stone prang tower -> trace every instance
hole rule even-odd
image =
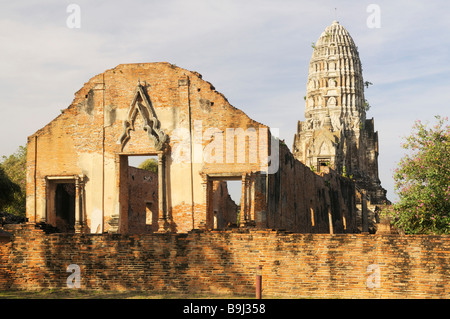
[[[346,29],[335,20],[331,25],[327,27],[313,46],[313,53],[310,61],[307,88],[305,112],[305,120],[298,122],[297,133],[294,138],[293,153],[296,158],[314,170],[319,171],[328,166],[345,176],[353,178],[356,182],[357,188],[365,194],[372,204],[382,204],[386,199],[386,190],[382,189],[378,174],[378,134],[374,130],[374,119],[366,119],[367,102],[364,97],[364,84],[361,64],[358,51],[352,38]]]

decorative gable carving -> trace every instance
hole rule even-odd
[[[121,144],[121,152],[130,138],[130,131],[135,129],[135,121],[138,114],[142,115],[143,123],[143,128],[154,143],[155,149],[159,151],[163,149],[168,138],[168,137],[160,128],[160,123],[153,108],[149,98],[140,82],[139,82],[135,91],[135,94],[129,108],[127,118],[123,123],[123,132],[120,137],[118,143]]]

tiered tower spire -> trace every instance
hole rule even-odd
[[[357,47],[349,33],[338,21],[334,21],[331,25],[327,27],[313,46],[314,50],[310,62],[305,101],[305,120],[298,123],[298,131],[294,139],[293,151],[296,158],[312,168],[319,171],[324,166],[329,166],[342,174],[353,177],[357,183],[357,187],[367,191],[373,202],[385,200],[385,190],[381,188],[378,176],[378,134],[374,132],[373,119],[366,120],[366,101],[364,95],[364,84],[361,64]]]

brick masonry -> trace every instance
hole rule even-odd
[[[112,234],[46,234],[32,224],[10,226],[6,230],[14,234],[11,242],[0,244],[0,289],[22,289],[65,288],[70,273],[65,271],[71,263],[80,266],[81,288],[86,289],[164,291],[169,292],[222,294],[227,293],[254,296],[256,267],[262,264],[263,288],[263,297],[350,298],[450,298],[450,236],[339,234],[296,234],[267,230],[233,229],[226,231],[193,231],[186,234],[156,234],[134,235]],[[379,283],[376,279],[377,268],[379,276]]]
[[[65,218],[67,227],[60,231],[92,233],[116,232],[128,234],[156,231],[186,232],[201,228],[214,229],[215,211],[217,225],[235,222],[234,213],[224,206],[214,207],[214,203],[229,201],[225,191],[219,201],[214,191],[214,182],[229,180],[242,180],[240,223],[253,224],[261,228],[286,229],[290,231],[319,233],[326,232],[353,232],[356,209],[354,202],[354,185],[340,177],[315,175],[308,167],[296,160],[285,145],[272,137],[268,127],[250,118],[242,111],[231,105],[226,98],[199,74],[167,63],[121,64],[93,77],[77,92],[71,105],[52,121],[29,137],[27,147],[27,216],[30,222],[44,222],[57,227],[63,204],[71,209]],[[136,190],[137,183],[129,183],[128,157],[157,155],[160,166],[158,178],[158,194],[152,199]],[[75,191],[74,200],[59,200],[56,191],[61,184],[69,184]],[[156,219],[149,226],[144,218],[144,200],[136,204],[139,195],[154,204],[149,209]],[[153,141],[162,131],[168,139],[162,148],[157,147],[162,140]],[[277,171],[267,174],[269,153],[271,165]],[[150,130],[144,123],[153,123],[155,127]],[[136,107],[144,104],[138,113]]]

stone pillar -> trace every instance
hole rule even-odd
[[[80,185],[79,178],[75,178],[75,225],[79,225],[78,226],[81,224],[80,207]]]
[[[247,174],[243,174],[242,177],[242,182],[241,201],[240,219],[239,223],[241,227],[244,227],[247,220],[247,187],[248,189],[247,180]]]
[[[76,176],[75,179],[75,232],[78,233],[82,233],[83,231],[84,226],[83,213],[83,183],[81,179],[80,181],[80,177]]]
[[[252,225],[255,221],[255,217],[254,196],[255,181],[254,183],[254,175],[255,174],[251,173],[248,176],[248,198],[247,202],[248,208],[248,214],[247,218]]]
[[[199,224],[199,228],[202,229],[211,229],[213,219],[214,211],[213,203],[214,187],[214,182],[211,178],[207,178],[206,189],[206,215],[202,216]]]
[[[329,233],[332,234],[334,233],[333,226],[333,222],[332,217],[331,208],[332,207],[328,206],[328,211],[329,227]]]
[[[159,227],[158,232],[168,232],[168,224],[165,207],[165,190],[166,186],[165,179],[165,162],[164,164],[165,158],[164,151],[158,153],[158,213],[159,217],[158,218],[159,222],[158,223]]]
[[[345,211],[344,209],[342,219],[344,232],[345,231],[347,230],[347,225],[345,213]]]
[[[363,233],[367,233],[369,232],[368,221],[367,199],[366,191],[364,190],[363,190],[361,192],[361,209],[362,227],[362,231]]]
[[[212,205],[211,200],[210,193],[212,193],[210,186],[209,179],[207,175],[206,174],[202,174],[202,182],[201,182],[205,207],[204,215],[200,214],[199,215],[195,215],[193,219],[197,220],[193,223],[193,228],[204,229],[206,226],[206,217],[208,213],[212,210]]]
[[[47,223],[48,217],[49,193],[49,181],[47,177],[45,177],[45,195],[44,193],[45,199],[45,207],[44,214],[45,215],[41,216],[40,222],[45,223]],[[38,222],[37,219],[36,222]]]
[[[164,209],[164,205],[163,201],[164,197],[163,195],[164,189],[163,185],[164,183],[163,168],[163,164],[164,156],[162,152],[158,154],[158,198],[159,204],[158,202],[159,214],[159,219],[165,219]]]

